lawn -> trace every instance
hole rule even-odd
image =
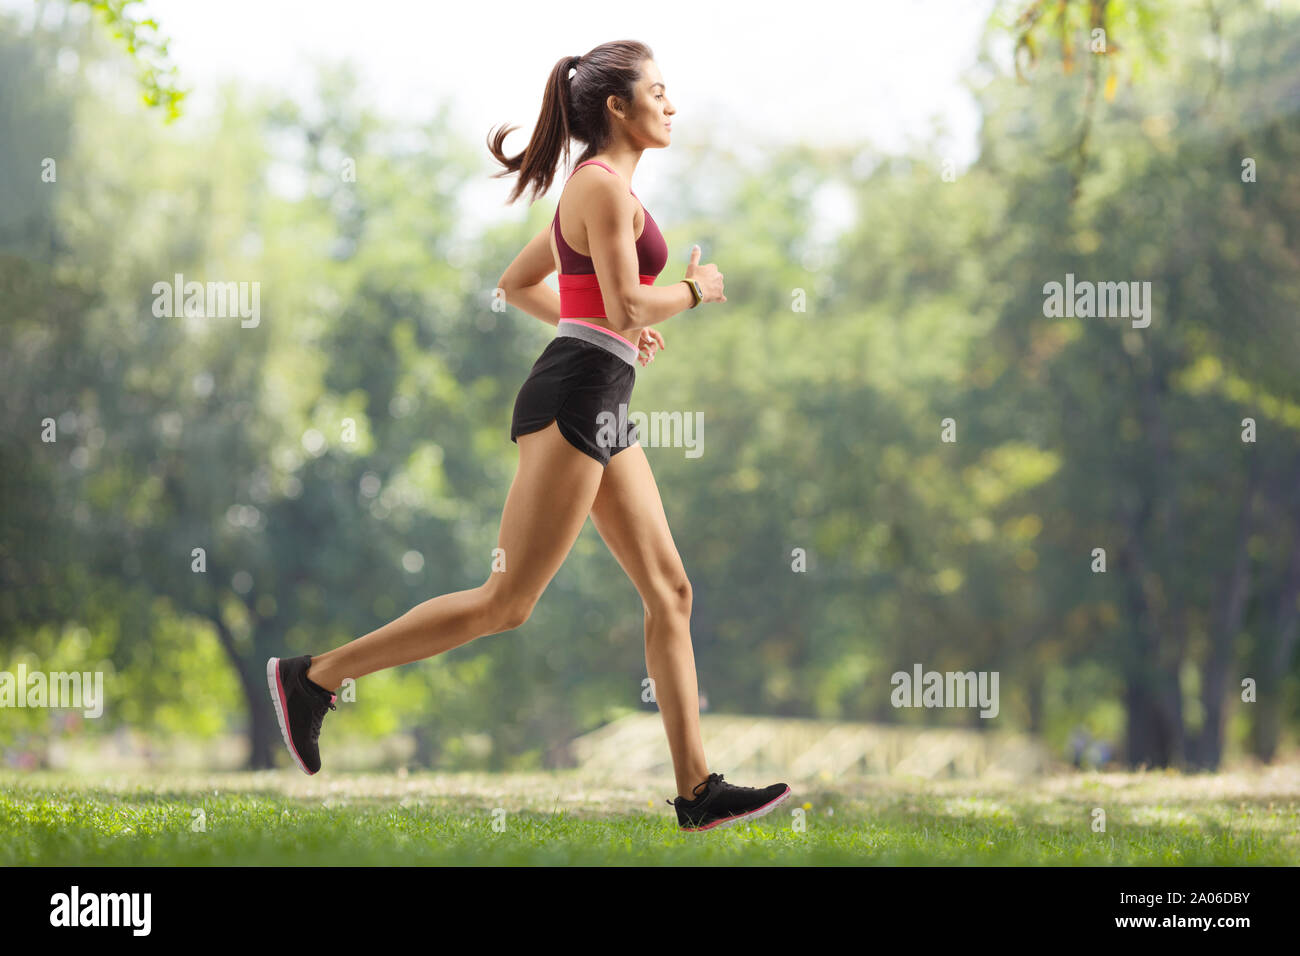
[[[0,771],[0,865],[420,865],[424,864],[623,865],[773,864],[890,865],[1295,865],[1300,862],[1300,766],[1209,775],[1091,773],[1053,776],[1027,781],[861,778],[797,783],[790,802],[756,822],[705,834],[679,833],[668,798],[670,782],[652,779],[610,780],[573,772],[492,774],[329,774],[312,778],[287,770],[261,773],[86,775]],[[1096,809],[1105,812],[1105,832],[1092,829]]]

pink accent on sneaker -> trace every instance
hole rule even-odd
[[[278,699],[277,715],[280,719],[282,735],[298,765],[304,772],[310,775],[315,773],[307,768],[293,743],[288,720],[287,702],[279,670],[280,659],[274,658],[272,662],[274,669],[275,680]]]
[[[769,812],[791,795],[791,789],[787,786],[786,791],[762,806],[744,814],[729,816],[702,827],[679,827],[679,832],[703,832],[716,828],[728,826],[764,815]]]

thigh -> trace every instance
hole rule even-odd
[[[507,591],[511,597],[537,599],[560,567],[585,523],[602,477],[602,465],[571,445],[561,434],[555,421],[540,430],[519,436],[520,461],[503,509],[498,545],[504,553],[505,571],[490,574],[486,587]]]
[[[636,444],[618,452],[606,468],[591,510],[591,516],[598,532],[636,587],[644,602],[651,603],[656,597],[672,593],[686,582],[685,570],[671,533],[658,488],[642,445]]]

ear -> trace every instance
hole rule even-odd
[[[612,94],[607,97],[607,107],[617,116],[621,119],[626,119],[625,110],[625,106],[623,102],[618,96]]]

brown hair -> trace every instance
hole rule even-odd
[[[488,133],[488,150],[505,169],[493,175],[497,179],[518,171],[519,177],[507,201],[513,204],[531,185],[533,202],[550,188],[561,154],[568,162],[570,137],[587,145],[577,163],[585,162],[605,148],[611,135],[610,114],[606,107],[607,97],[614,95],[631,105],[642,62],[653,57],[652,51],[643,43],[628,40],[605,43],[580,56],[563,57],[554,67],[547,82],[540,114],[529,143],[523,152],[513,157],[506,157],[502,149],[503,140],[518,126],[502,127]]]

